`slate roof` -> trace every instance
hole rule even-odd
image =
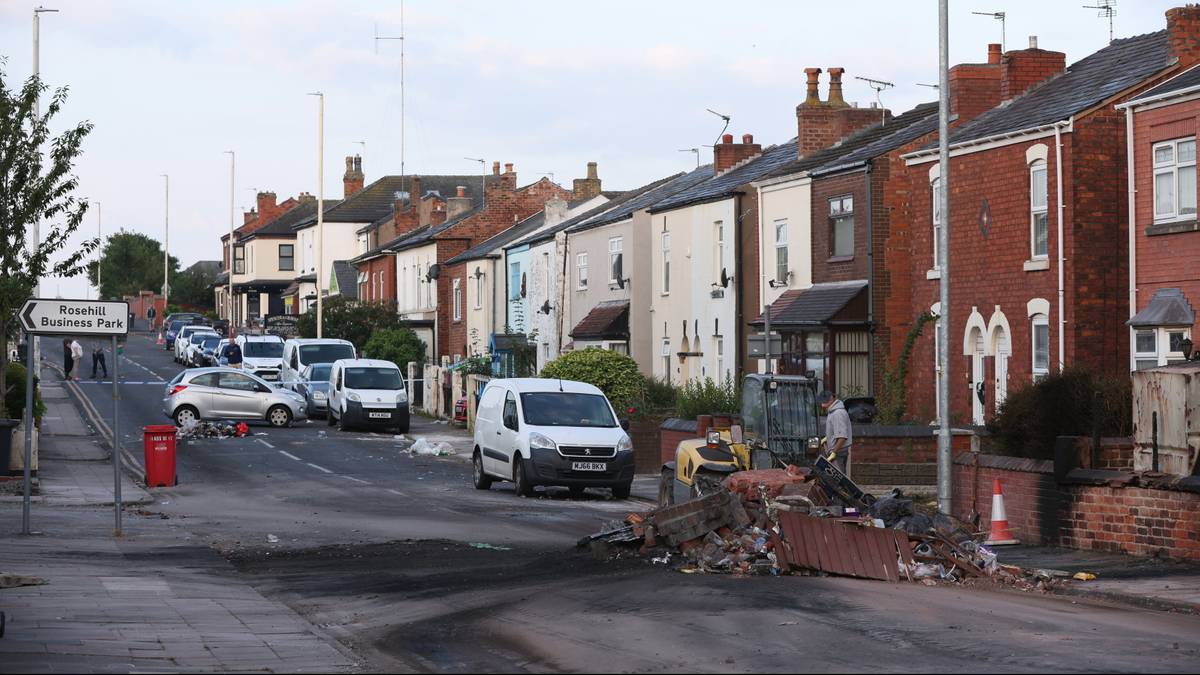
[[[772,325],[789,326],[821,326],[826,324],[861,293],[867,288],[868,284],[864,279],[857,281],[822,283],[812,285],[808,289],[787,291],[769,306]],[[764,323],[764,318],[761,314],[753,323],[759,325]]]
[[[1128,321],[1128,325],[1135,327],[1179,326],[1192,326],[1195,322],[1195,312],[1180,288],[1164,288],[1157,290],[1147,306]]]
[[[938,104],[933,102],[919,105],[889,121],[886,125],[872,127],[849,137],[842,143],[812,155],[809,159],[820,164],[810,169],[811,175],[821,175],[864,164],[868,161],[914,141],[930,133],[936,132],[938,127]]]
[[[535,232],[545,224],[545,210],[536,213],[481,243],[446,261],[447,266],[487,257],[494,251],[504,247],[511,242]]]
[[[353,265],[347,260],[333,261],[333,270],[337,279],[339,294],[343,297],[349,299],[357,299],[358,292],[357,271]]]
[[[438,235],[477,213],[483,208],[484,204],[476,204],[472,209],[440,224],[421,228],[401,236],[379,247],[376,251],[383,250],[390,253],[405,250],[428,242]]]
[[[1191,88],[1200,86],[1200,65],[1196,65],[1176,76],[1138,96],[1133,102],[1144,99],[1152,98],[1182,91]]]
[[[630,300],[611,300],[599,303],[581,320],[569,334],[572,339],[579,340],[627,339],[629,335],[629,316]]]
[[[1169,65],[1166,30],[1117,40],[1070,66],[1062,73],[968,122],[951,133],[950,143],[954,145],[1041,127],[1062,121],[1107,99],[1155,74]]]
[[[519,240],[504,248],[508,249],[524,245],[533,245],[553,238],[557,233],[568,229],[589,219],[605,213],[612,209],[619,207],[647,192],[654,189],[675,178],[680,174],[675,174],[635,189],[621,193],[607,202],[575,216],[543,231]]]
[[[675,174],[657,187],[646,191],[634,198],[626,201],[618,206],[584,222],[577,224],[570,228],[570,232],[583,231],[626,219],[641,209],[645,209],[673,195],[691,188],[712,176],[713,166],[709,164],[700,167],[688,173]]]
[[[323,219],[327,222],[350,222],[373,223],[392,213],[396,199],[396,193],[410,190],[412,175],[391,175],[382,177],[349,197],[342,200],[336,206],[325,211]],[[466,195],[479,204],[484,197],[480,194],[481,179],[491,182],[498,179],[494,176],[466,175],[420,175],[422,194],[432,191],[439,192],[443,198],[455,197],[457,186],[466,187]],[[316,223],[315,212],[312,217],[297,224],[295,229],[301,229]]]
[[[222,261],[203,261],[198,261],[187,268],[185,272],[196,270],[197,271],[208,274],[217,275],[222,271],[221,269]]]
[[[649,208],[650,214],[675,209],[694,204],[714,201],[728,197],[740,186],[762,178],[786,164],[795,160],[798,152],[796,138],[785,143],[769,147],[756,158],[665,199]]]
[[[241,239],[243,241],[262,235],[273,236],[294,236],[298,224],[310,218],[315,222],[318,201],[314,200],[302,202],[277,217],[262,227]],[[342,200],[326,199],[323,204],[327,213]]]

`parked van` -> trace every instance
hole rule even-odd
[[[284,341],[280,337],[272,335],[249,335],[244,334],[236,336],[236,342],[241,348],[243,358],[242,369],[268,381],[279,381],[281,372]]]
[[[353,359],[358,357],[353,344],[348,341],[339,339],[289,339],[284,342],[281,382],[287,387],[296,391],[304,367],[317,363],[332,363],[340,359]]]
[[[531,496],[535,486],[566,486],[577,496],[587,487],[610,487],[615,498],[624,499],[629,496],[635,469],[632,442],[626,431],[627,423],[619,420],[613,407],[601,390],[591,384],[557,379],[526,378],[491,380],[483,391],[477,408],[473,454],[473,478],[476,489],[487,490],[495,480],[513,481],[520,496]]]
[[[330,370],[328,394],[327,424],[332,426],[336,423],[341,431],[351,428],[373,427],[394,428],[399,433],[407,433],[409,429],[409,403],[405,386],[405,380],[398,366],[390,361],[371,359],[341,359],[334,362]]]

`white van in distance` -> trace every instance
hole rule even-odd
[[[283,341],[279,336],[271,335],[255,335],[241,334],[236,337],[237,344],[241,347],[243,359],[242,369],[268,381],[279,381],[282,367]]]
[[[289,389],[296,390],[301,374],[308,365],[319,363],[332,363],[340,359],[353,359],[358,357],[355,348],[348,340],[334,339],[293,338],[284,342],[283,353],[283,361],[280,379],[283,385]]]
[[[491,380],[483,391],[477,410],[473,449],[473,479],[476,489],[487,490],[495,480],[513,481],[520,496],[531,496],[535,486],[566,486],[576,496],[589,487],[611,488],[614,498],[628,499],[635,470],[632,441],[626,431],[627,423],[619,420],[614,409],[601,390],[591,384],[559,379],[523,378]]]

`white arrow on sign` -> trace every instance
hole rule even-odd
[[[124,336],[129,332],[128,303],[123,301],[102,301],[59,299],[35,299],[26,300],[19,314],[23,329],[30,334],[110,336]]]

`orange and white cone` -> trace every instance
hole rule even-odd
[[[988,538],[984,544],[990,546],[1003,545],[1012,545],[1021,543],[1012,534],[1009,528],[1004,502],[1002,489],[999,479],[995,479],[993,487],[993,497],[991,513],[991,529]]]
[[[165,340],[161,331],[158,335],[157,339],[156,344],[160,346],[165,344]]]

